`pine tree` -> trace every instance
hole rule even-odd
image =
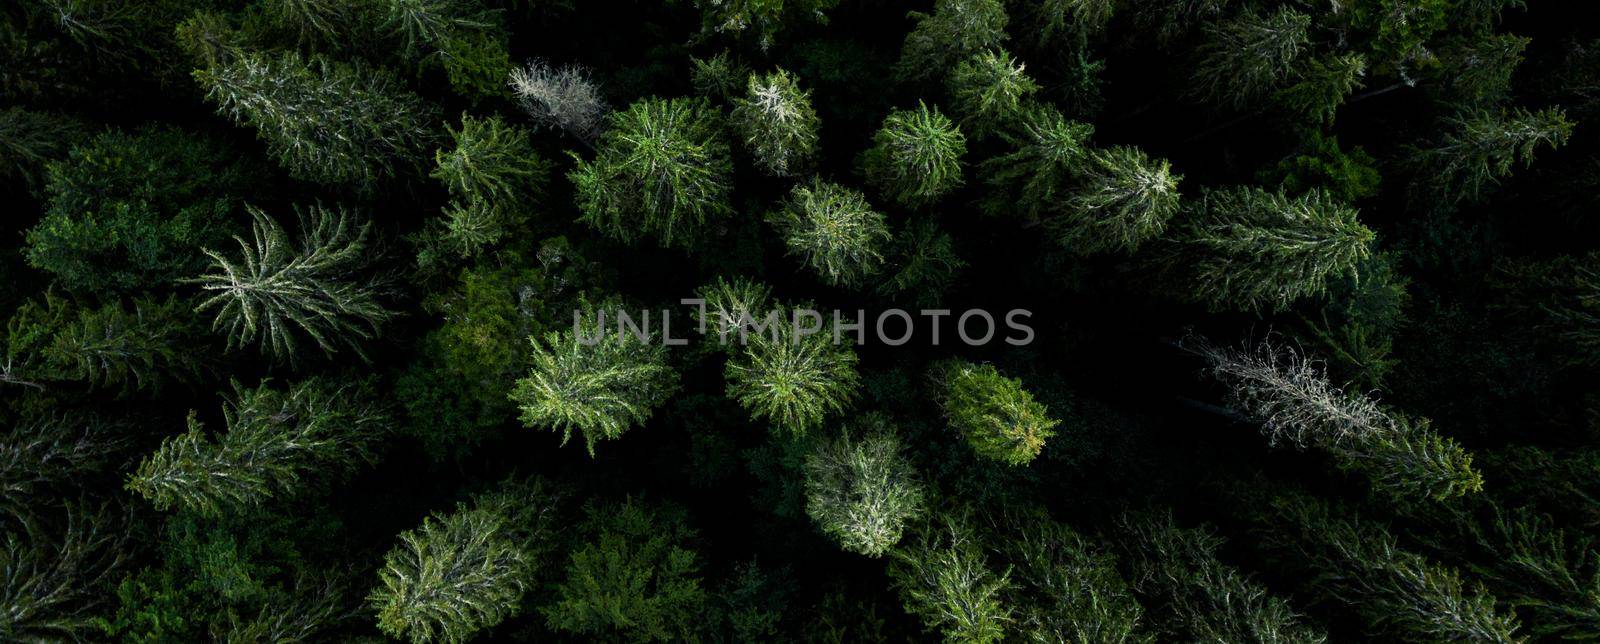
[[[241,195],[250,194],[260,169],[238,159],[238,153],[211,139],[173,129],[153,128],[130,133],[105,132],[73,148],[65,159],[49,164],[43,190],[47,204],[43,218],[27,232],[27,263],[51,274],[64,288],[77,292],[114,292],[166,288],[205,265],[200,247],[222,242],[238,228],[232,221]]]
[[[701,585],[699,555],[690,547],[696,533],[688,526],[682,512],[673,507],[652,507],[630,498],[619,505],[587,505],[585,521],[577,527],[580,543],[571,553],[563,581],[555,588],[555,600],[541,608],[550,629],[589,639],[644,641],[692,640],[702,611],[709,598]]]
[[[991,193],[982,203],[984,211],[991,215],[1020,214],[1028,220],[1037,221],[1057,212],[1075,182],[1075,174],[1088,153],[1086,142],[1093,132],[1094,126],[1066,119],[1059,110],[1043,105],[1032,105],[1023,111],[1016,133],[1000,132],[1013,150],[983,162],[981,169]]]
[[[749,76],[746,95],[732,99],[731,124],[753,155],[758,166],[768,174],[781,177],[798,175],[809,167],[817,154],[819,122],[808,91],[802,90],[794,76],[780,68],[766,75],[753,74]]]
[[[1440,565],[1400,547],[1397,539],[1384,525],[1335,512],[1329,504],[1298,492],[1287,492],[1270,500],[1262,510],[1262,546],[1291,568],[1304,572],[1300,577],[1320,597],[1354,608],[1373,628],[1392,637],[1411,640],[1446,641],[1520,642],[1515,614],[1496,611],[1496,599],[1480,584],[1467,585],[1456,570]]]
[[[97,509],[79,504],[66,504],[63,524],[53,528],[44,522],[29,520],[16,527],[0,521],[0,640],[20,642],[94,641],[99,634],[99,613],[110,596],[113,581],[125,573],[130,548],[128,523],[109,505]]]
[[[1017,625],[1027,642],[1097,642],[1114,643],[1151,641],[1144,628],[1145,612],[1117,570],[1117,557],[1105,548],[1040,510],[1006,512],[999,520],[1001,532],[995,535],[993,549],[1011,563],[1015,588],[1010,596],[1017,607]]]
[[[907,16],[916,23],[904,42],[900,59],[895,68],[897,76],[903,81],[918,82],[936,80],[959,62],[985,50],[998,48],[1006,38],[1007,17],[1003,3],[998,0],[936,0],[933,15],[912,11]]]
[[[1523,52],[1532,39],[1511,34],[1496,34],[1482,37],[1468,37],[1446,50],[1442,56],[1444,82],[1442,92],[1448,97],[1464,105],[1490,106],[1504,99],[1512,91],[1512,77],[1523,58]]]
[[[1232,18],[1212,23],[1206,29],[1207,40],[1199,49],[1200,60],[1194,72],[1194,95],[1204,102],[1234,109],[1243,109],[1281,84],[1291,73],[1293,63],[1307,44],[1311,17],[1288,7],[1281,7],[1274,13],[1264,15],[1251,8]]]
[[[1374,234],[1359,222],[1356,210],[1338,202],[1317,189],[1295,198],[1253,187],[1239,187],[1208,192],[1176,237],[1184,252],[1176,258],[1193,280],[1191,298],[1207,304],[1212,310],[1282,311],[1299,298],[1323,294],[1330,279],[1354,274],[1358,262],[1369,256]]]
[[[253,218],[253,239],[250,244],[236,237],[242,252],[237,262],[209,249],[204,251],[212,260],[212,271],[193,280],[205,291],[215,292],[197,306],[196,311],[217,310],[213,329],[226,328],[230,349],[259,342],[263,350],[281,361],[296,362],[300,356],[300,337],[309,337],[328,356],[345,347],[366,358],[360,342],[373,338],[383,323],[395,315],[378,302],[379,286],[355,274],[365,268],[370,257],[367,247],[371,226],[342,207],[330,209],[317,205],[298,212],[301,233],[296,243],[277,221],[254,207],[247,207]]]
[[[292,588],[270,592],[255,612],[242,615],[230,610],[227,615],[227,623],[214,622],[210,633],[212,640],[221,644],[245,644],[260,642],[312,641],[327,637],[328,631],[352,616],[346,604],[345,587],[337,580],[309,574],[296,575]]]
[[[27,523],[41,508],[49,507],[49,501],[68,497],[73,489],[100,473],[115,467],[131,441],[124,434],[125,428],[99,416],[52,411],[29,413],[7,421],[0,431],[0,525],[8,524],[8,518],[19,525]]]
[[[138,389],[156,391],[169,381],[190,381],[197,375],[202,358],[198,349],[200,332],[186,306],[170,295],[165,301],[142,299],[134,301],[131,311],[113,301],[95,309],[75,305],[51,293],[46,293],[42,303],[36,299],[22,304],[8,321],[4,347],[7,367],[0,381],[44,388],[48,382],[71,381],[117,389],[126,394]]]
[[[593,307],[582,323],[569,330],[548,333],[541,339],[532,336],[531,366],[525,378],[519,379],[510,395],[521,411],[520,420],[527,426],[562,432],[563,447],[575,430],[583,436],[588,453],[593,457],[598,441],[619,439],[628,429],[645,421],[677,390],[678,376],[667,364],[667,347],[662,343],[625,334],[619,327],[614,333],[603,321],[607,313],[618,314],[623,308],[612,301]]]
[[[709,58],[692,57],[691,83],[697,94],[720,105],[729,104],[747,88],[752,72],[744,61],[725,48]]]
[[[1122,517],[1121,527],[1132,539],[1130,560],[1137,591],[1164,609],[1173,635],[1192,641],[1237,642],[1277,642],[1314,644],[1326,641],[1328,637],[1303,621],[1284,600],[1271,594],[1264,586],[1219,559],[1218,552],[1224,541],[1204,527],[1191,529],[1178,527],[1170,511]]]
[[[588,70],[574,64],[557,68],[543,61],[536,60],[511,72],[508,81],[514,95],[525,112],[541,126],[560,130],[586,144],[592,143],[599,137],[610,109],[603,96],[599,85],[591,79]]]
[[[716,336],[718,347],[727,348],[738,346],[741,331],[754,321],[759,323],[767,312],[767,304],[771,295],[771,287],[742,276],[729,280],[719,277],[696,291],[697,297],[705,300],[705,311],[695,311],[696,319],[708,336]]]
[[[919,305],[934,306],[954,282],[967,263],[956,254],[953,238],[941,229],[932,217],[923,217],[907,222],[906,227],[892,238],[888,255],[888,276],[877,289],[881,293],[895,295],[911,293]]]
[[[691,0],[702,12],[705,33],[722,33],[753,38],[760,50],[766,51],[776,42],[776,38],[786,25],[792,25],[803,21],[824,24],[828,23],[825,12],[840,4],[840,0]],[[685,2],[689,0],[672,0],[672,2]]]
[[[937,110],[920,102],[916,110],[894,110],[884,121],[882,126],[874,136],[874,146],[862,154],[861,164],[869,181],[883,193],[902,205],[916,207],[930,205],[962,183],[962,157],[966,152],[966,140],[959,128]]]
[[[775,316],[757,320],[747,326],[764,326],[764,329],[743,331],[739,340],[743,345],[726,364],[727,395],[750,413],[752,419],[767,422],[774,431],[793,436],[803,435],[820,426],[829,415],[841,412],[856,398],[859,378],[856,366],[858,359],[853,349],[846,343],[835,343],[832,334],[821,330],[808,335],[798,331],[800,316],[792,311],[814,309],[806,304],[797,307],[772,309]]]
[[[1114,0],[1043,0],[1037,5],[1034,21],[1037,31],[1037,43],[1048,44],[1059,34],[1083,38],[1103,32],[1116,12],[1118,3]]]
[[[610,127],[601,138],[594,161],[580,159],[568,176],[576,186],[576,198],[583,222],[612,237],[630,243],[651,235],[665,246],[684,245],[705,231],[706,225],[730,215],[731,163],[719,113],[702,99],[644,99],[610,116]]]
[[[925,493],[916,471],[903,454],[893,425],[882,415],[868,415],[836,438],[820,444],[805,460],[806,512],[822,531],[848,551],[879,558],[899,541],[908,523],[923,511]]]
[[[971,133],[974,138],[983,139],[991,134],[1013,130],[1024,117],[1029,99],[1040,88],[1027,74],[1023,63],[1013,59],[1010,53],[1004,50],[987,50],[961,62],[953,69],[946,81],[946,90],[959,117],[962,130]]]
[[[308,60],[295,53],[271,54],[245,52],[216,67],[195,71],[195,76],[221,114],[255,129],[270,151],[293,177],[321,183],[350,185],[369,191],[421,156],[433,137],[430,126],[435,114],[420,98],[401,88],[397,79],[387,71],[315,58]]]
[[[1475,110],[1445,120],[1446,130],[1432,142],[1410,149],[1410,160],[1419,173],[1413,185],[1413,192],[1443,208],[1480,201],[1489,189],[1511,174],[1517,164],[1529,166],[1540,147],[1560,148],[1570,137],[1574,125],[1558,107],[1531,113],[1518,108],[1498,112]]]
[[[906,612],[920,619],[927,631],[939,633],[947,641],[982,643],[1002,641],[1015,619],[1015,611],[1003,599],[1013,586],[1009,571],[994,573],[969,523],[970,519],[951,512],[934,516],[915,533],[911,541],[894,550],[888,573],[899,592]]]
[[[235,394],[222,407],[228,431],[211,438],[192,411],[185,433],[165,439],[157,451],[144,458],[128,482],[128,488],[150,500],[159,509],[179,509],[213,516],[260,505],[273,498],[292,498],[318,482],[343,477],[372,459],[380,437],[387,429],[388,413],[372,399],[367,383],[339,384],[315,378],[279,390],[264,383],[251,390],[235,384]]]
[[[1067,194],[1060,215],[1047,221],[1059,244],[1077,253],[1088,254],[1110,251],[1134,252],[1144,242],[1161,234],[1179,207],[1178,185],[1182,176],[1171,173],[1167,161],[1150,159],[1138,148],[1117,146],[1088,152],[1078,173],[1078,182]]]
[[[1286,442],[1298,448],[1314,447],[1329,451],[1346,467],[1363,472],[1396,503],[1445,500],[1481,490],[1482,478],[1473,468],[1471,455],[1452,441],[1430,430],[1426,421],[1416,421],[1384,409],[1367,397],[1346,393],[1329,382],[1320,365],[1291,350],[1265,342],[1248,349],[1222,349],[1199,342],[1192,347],[1210,362],[1216,376],[1230,386],[1230,398],[1237,408],[1262,423],[1262,430],[1272,443]]]
[[[780,231],[790,254],[801,258],[808,267],[830,285],[855,286],[878,271],[883,263],[882,248],[891,237],[883,214],[874,210],[861,192],[814,178],[810,183],[796,185],[780,209],[768,215],[767,220]]]
[[[523,595],[533,584],[533,575],[546,548],[554,506],[560,498],[538,480],[506,483],[500,490],[475,497],[470,504],[459,504],[453,513],[428,516],[419,528],[400,534],[399,544],[389,552],[379,573],[379,583],[367,600],[377,613],[379,628],[390,636],[420,644],[430,642],[462,643],[520,612]]]
[[[1361,87],[1366,71],[1366,60],[1357,53],[1307,60],[1296,72],[1297,79],[1295,83],[1278,91],[1273,99],[1288,112],[1314,124],[1331,125],[1339,107],[1350,93]]]
[[[439,64],[443,67],[454,89],[459,93],[470,98],[500,97],[505,91],[502,81],[511,70],[505,29],[499,24],[497,13],[487,10],[479,0],[381,0],[378,6],[384,12],[378,29],[399,40],[404,56]]]
[[[482,201],[506,205],[516,204],[537,198],[547,178],[550,164],[539,156],[532,146],[529,133],[520,127],[506,124],[499,116],[480,118],[463,113],[460,129],[449,129],[455,147],[438,149],[435,158],[436,166],[431,176],[443,183],[456,199],[471,201]]]
[[[1054,429],[1060,422],[1049,416],[1049,411],[1026,390],[1019,379],[1005,377],[992,365],[955,360],[939,366],[937,376],[939,392],[938,400],[946,420],[965,437],[968,443],[979,456],[1015,466],[1028,464],[1041,452],[1046,441],[1055,434]]]

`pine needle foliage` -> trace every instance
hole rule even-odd
[[[221,114],[255,130],[273,156],[296,178],[322,183],[348,185],[369,191],[417,161],[434,136],[429,127],[434,118],[433,110],[386,71],[319,58],[306,59],[296,53],[272,54],[245,52],[218,66],[196,71],[195,76]]]
[[[1004,638],[1016,619],[1015,611],[1004,599],[1013,586],[1009,569],[997,572],[992,568],[968,518],[953,511],[933,516],[913,534],[910,541],[895,550],[889,568],[890,579],[899,592],[906,612],[918,618],[926,630],[941,635],[946,641],[980,643],[998,642]]]
[[[126,395],[140,389],[159,391],[166,383],[191,381],[198,375],[202,358],[194,349],[200,335],[186,304],[171,295],[164,300],[140,298],[129,307],[113,301],[96,308],[80,306],[47,291],[42,301],[32,300],[20,305],[7,324],[4,347],[7,366],[0,382],[29,383],[40,389],[52,381],[70,381],[116,389]]]
[[[731,123],[761,169],[772,176],[786,177],[800,174],[811,165],[818,151],[819,121],[812,104],[809,91],[801,89],[795,76],[780,68],[768,74],[750,74],[745,96],[732,98]]]
[[[1262,423],[1262,431],[1273,444],[1283,442],[1299,448],[1313,447],[1331,452],[1343,466],[1362,472],[1394,502],[1405,504],[1444,500],[1478,492],[1482,487],[1482,477],[1472,466],[1472,456],[1453,441],[1430,430],[1426,421],[1417,421],[1385,409],[1368,397],[1343,391],[1329,381],[1320,364],[1306,358],[1294,350],[1265,342],[1242,349],[1224,349],[1196,341],[1191,347],[1210,362],[1214,374],[1230,387],[1230,399],[1237,408]]]
[[[577,529],[581,543],[571,553],[564,576],[555,590],[555,600],[541,608],[551,630],[587,638],[617,641],[681,641],[694,639],[702,613],[711,597],[702,585],[700,556],[691,546],[696,534],[688,525],[681,510],[668,506],[652,506],[631,498],[619,504],[592,504],[585,507],[586,519]]]
[[[883,214],[873,209],[861,192],[814,178],[809,184],[797,184],[779,210],[768,215],[767,220],[780,231],[790,254],[798,257],[825,282],[831,285],[856,286],[879,271],[884,261],[882,251],[891,237]]]
[[[1306,61],[1297,72],[1297,79],[1295,83],[1277,92],[1273,99],[1288,112],[1314,124],[1331,125],[1334,121],[1337,110],[1351,92],[1361,87],[1366,71],[1366,61],[1360,54],[1345,54]]]
[[[576,167],[567,175],[575,186],[581,221],[623,242],[631,243],[652,236],[663,246],[684,246],[707,229],[707,225],[730,215],[731,163],[720,113],[702,99],[674,99],[644,99],[610,116],[610,128],[602,135],[593,161],[577,158]]]
[[[259,506],[271,499],[290,499],[318,484],[346,476],[371,460],[390,420],[385,408],[373,399],[367,383],[340,383],[313,378],[278,390],[265,382],[250,390],[235,383],[235,394],[222,405],[227,431],[211,437],[192,411],[186,432],[165,439],[157,450],[142,460],[126,486],[163,510],[174,509],[214,516]]]
[[[11,642],[79,642],[100,641],[100,614],[108,602],[115,579],[126,574],[129,564],[130,532],[126,521],[114,506],[91,507],[80,503],[65,503],[64,518],[57,527],[41,520],[27,520],[16,526],[0,521],[0,639]]]
[[[1312,21],[1310,16],[1288,7],[1280,7],[1277,11],[1265,15],[1252,7],[1231,18],[1212,23],[1205,29],[1207,41],[1199,48],[1200,59],[1193,76],[1195,97],[1206,103],[1232,109],[1244,109],[1280,85],[1292,72],[1294,61],[1309,44],[1308,32]]]
[[[1042,644],[1052,642],[1101,642],[1109,644],[1152,641],[1145,624],[1146,613],[1117,569],[1118,558],[1106,547],[1061,522],[1052,519],[1040,508],[1002,511],[990,549],[1011,563],[1015,588],[1009,596],[1017,610],[1016,628],[1023,640]]]
[[[1502,111],[1475,110],[1445,120],[1443,133],[1433,141],[1410,149],[1410,161],[1420,173],[1412,188],[1416,196],[1442,208],[1480,201],[1492,187],[1511,174],[1517,165],[1529,166],[1539,148],[1556,149],[1566,144],[1575,126],[1558,107],[1534,112],[1516,108]]]
[[[1369,256],[1375,234],[1360,223],[1355,209],[1340,203],[1321,190],[1312,190],[1296,198],[1249,186],[1208,192],[1176,237],[1183,250],[1175,259],[1194,280],[1190,296],[1215,310],[1284,311],[1297,299],[1324,294],[1331,279],[1355,275],[1359,262]]]
[[[806,512],[820,529],[847,551],[879,558],[899,542],[909,523],[923,512],[925,491],[916,471],[904,455],[894,427],[888,419],[880,415],[870,415],[860,419],[838,437],[820,444],[804,461]]]
[[[885,120],[873,139],[874,146],[862,154],[861,164],[869,181],[883,193],[899,204],[912,207],[929,206],[962,184],[962,156],[967,152],[966,139],[958,127],[935,108],[920,102],[916,110],[894,110]]]
[[[955,360],[941,365],[937,370],[939,401],[945,417],[952,427],[961,433],[979,456],[1015,466],[1026,465],[1038,455],[1060,421],[1050,417],[1048,409],[1023,388],[1019,379],[1005,377],[992,365]]]
[[[667,364],[666,346],[657,340],[646,341],[605,325],[605,316],[621,311],[621,306],[601,304],[572,329],[548,333],[542,338],[528,338],[532,346],[528,375],[517,381],[509,397],[519,407],[521,420],[525,426],[561,432],[563,447],[575,431],[583,435],[587,452],[592,456],[599,441],[619,439],[629,428],[643,423],[677,389],[678,375]]]
[[[957,253],[954,238],[942,229],[932,217],[921,217],[907,222],[904,229],[897,232],[890,243],[887,277],[878,287],[878,293],[901,296],[909,294],[921,306],[935,306],[956,281],[961,273],[968,265]]]
[[[808,23],[827,24],[826,12],[839,4],[840,0],[691,0],[702,12],[704,34],[720,33],[753,40],[759,50],[766,51],[777,42],[777,38],[786,26]],[[688,0],[671,0],[676,3]]]
[[[951,72],[946,81],[946,91],[958,116],[961,128],[979,140],[998,132],[1008,131],[1016,126],[1028,106],[1027,100],[1039,90],[1039,86],[1026,72],[1026,66],[1004,50],[988,50],[958,64]]]
[[[1059,244],[1077,253],[1088,254],[1111,251],[1134,252],[1145,242],[1160,235],[1179,208],[1178,185],[1182,177],[1172,173],[1166,160],[1153,160],[1137,148],[1117,146],[1110,148],[1090,151],[1083,159],[1076,184],[1067,195],[1060,215],[1047,221]]]
[[[936,0],[933,13],[909,12],[908,17],[916,24],[906,37],[895,72],[902,81],[913,82],[935,81],[962,60],[986,50],[999,48],[1007,36],[1005,31],[1008,20],[1003,3],[999,0]]]
[[[1089,152],[1086,142],[1093,133],[1094,126],[1067,119],[1058,109],[1042,105],[1032,105],[1025,109],[1015,132],[1002,131],[1000,135],[1010,147],[1010,151],[985,161],[981,164],[981,173],[992,194],[981,203],[985,213],[994,216],[1020,215],[1030,221],[1038,221],[1056,213],[1074,185],[1076,173]]]
[[[776,432],[792,436],[803,435],[819,427],[829,416],[844,411],[858,395],[857,355],[847,343],[835,343],[832,334],[824,331],[808,334],[797,332],[789,309],[778,308],[776,319],[767,318],[769,330],[742,334],[743,345],[726,364],[727,395],[748,411],[753,420],[766,422]]]
[[[263,351],[280,360],[293,363],[300,359],[302,337],[311,339],[326,356],[346,348],[366,359],[362,343],[375,337],[382,325],[395,315],[379,302],[380,286],[361,274],[372,258],[368,248],[371,226],[343,207],[326,208],[319,204],[297,212],[300,222],[299,240],[292,240],[281,224],[257,208],[247,207],[253,219],[251,243],[235,236],[241,252],[236,260],[211,250],[204,251],[212,260],[211,270],[192,281],[209,294],[195,309],[200,312],[216,310],[213,328],[227,331],[229,349],[259,343]]]
[[[548,176],[549,165],[533,148],[529,133],[521,127],[510,125],[498,116],[482,118],[463,113],[460,128],[450,128],[449,132],[454,144],[452,148],[440,148],[435,154],[435,168],[430,176],[443,183],[454,197],[465,200],[477,200],[508,205],[536,198]]]
[[[763,283],[741,276],[728,279],[720,276],[696,291],[697,297],[705,300],[704,312],[697,310],[693,313],[707,336],[716,336],[718,347],[736,347],[742,329],[751,321],[760,320],[766,314],[772,288]]]

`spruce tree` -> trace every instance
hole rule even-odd
[[[1362,86],[1362,80],[1366,72],[1366,63],[1364,58],[1357,53],[1306,60],[1296,71],[1296,82],[1278,91],[1273,99],[1289,113],[1302,118],[1310,124],[1332,125],[1338,109],[1350,93]]]
[[[1230,399],[1239,410],[1262,423],[1262,430],[1272,443],[1286,442],[1298,448],[1315,447],[1332,453],[1344,467],[1361,471],[1395,502],[1405,504],[1444,500],[1477,492],[1482,488],[1482,477],[1472,466],[1472,456],[1453,441],[1432,431],[1426,421],[1414,420],[1383,408],[1366,396],[1347,393],[1329,382],[1320,365],[1294,351],[1265,342],[1245,349],[1222,349],[1200,342],[1193,349],[1209,361],[1215,375],[1229,386]]]
[[[539,201],[550,166],[533,148],[527,132],[519,127],[508,125],[498,116],[481,119],[463,113],[461,129],[450,129],[455,147],[437,150],[435,168],[431,176],[445,184],[454,199],[444,209],[444,216],[431,231],[423,235],[419,260],[425,267],[440,263],[443,254],[464,258],[473,256],[517,231],[517,225],[525,221],[532,203]]]
[[[1001,132],[1002,136],[1011,147],[1011,151],[982,162],[981,171],[992,195],[981,203],[985,213],[998,216],[1016,213],[1031,221],[1038,221],[1057,212],[1074,184],[1076,174],[1088,153],[1086,142],[1093,132],[1094,126],[1066,119],[1058,109],[1042,105],[1033,105],[1024,110],[1015,133]]]
[[[1005,30],[1008,18],[1001,0],[936,0],[933,14],[912,11],[907,16],[916,23],[912,31],[907,35],[895,71],[901,80],[913,82],[936,80],[959,62],[985,50],[998,48],[1007,37]]]
[[[1034,19],[1037,31],[1037,41],[1041,44],[1051,43],[1058,34],[1084,38],[1101,33],[1117,12],[1117,0],[1042,0],[1035,9]]]
[[[935,515],[911,537],[910,541],[894,550],[888,572],[894,586],[898,589],[906,612],[918,618],[926,630],[937,633],[947,641],[982,643],[1002,641],[1016,620],[1015,609],[1006,603],[1005,596],[1013,587],[1009,571],[995,572],[966,516],[951,511]]]
[[[710,598],[701,584],[699,555],[690,544],[697,534],[688,526],[682,511],[670,506],[650,506],[631,498],[619,504],[591,504],[585,508],[586,519],[577,529],[579,544],[571,553],[563,579],[555,589],[555,599],[541,608],[548,626],[555,631],[589,639],[659,641],[694,639],[700,614]]]
[[[1176,236],[1182,251],[1174,260],[1192,279],[1190,298],[1206,304],[1214,310],[1283,311],[1300,298],[1323,294],[1331,278],[1354,275],[1358,263],[1369,256],[1374,234],[1359,222],[1356,210],[1338,202],[1319,189],[1295,198],[1249,186],[1207,192]]]
[[[400,41],[403,54],[412,59],[439,64],[444,69],[453,88],[459,93],[470,98],[498,97],[506,93],[502,81],[511,70],[505,30],[499,23],[498,14],[485,8],[480,0],[382,0],[378,5],[383,13],[379,30]]]
[[[774,431],[793,436],[803,435],[820,426],[828,416],[844,411],[855,399],[859,382],[856,353],[847,342],[835,343],[832,334],[820,329],[808,335],[795,328],[803,325],[795,310],[815,310],[808,305],[772,309],[773,315],[749,322],[738,341],[744,343],[727,362],[725,372],[728,396],[748,411],[752,419],[767,423]]]
[[[176,509],[214,516],[258,506],[273,498],[291,498],[320,482],[341,478],[371,460],[390,419],[383,407],[373,399],[367,383],[338,384],[329,380],[311,379],[277,390],[265,382],[250,390],[235,383],[235,394],[222,405],[227,432],[211,437],[192,411],[186,432],[166,439],[156,451],[143,459],[126,486],[152,502],[159,510]]]
[[[1135,588],[1154,605],[1166,609],[1158,613],[1168,620],[1167,628],[1177,636],[1194,641],[1239,642],[1248,641],[1316,644],[1327,641],[1327,635],[1307,623],[1283,600],[1244,573],[1218,559],[1223,540],[1204,527],[1191,529],[1178,526],[1170,511],[1124,516],[1120,522],[1122,530],[1132,538],[1129,550]]]
[[[902,205],[917,207],[930,205],[962,183],[962,157],[966,152],[966,140],[959,128],[937,110],[919,102],[917,110],[895,110],[887,117],[873,139],[874,146],[862,154],[861,164],[869,181],[883,193]]]
[[[768,174],[781,177],[798,175],[809,167],[817,153],[819,122],[808,91],[800,89],[797,78],[780,68],[766,75],[750,74],[745,96],[732,98],[731,124],[754,157],[758,166]]]
[[[883,214],[874,210],[861,192],[814,178],[809,184],[796,185],[780,209],[768,215],[767,219],[780,231],[790,254],[798,257],[824,281],[832,285],[856,286],[879,271],[884,261],[881,251],[891,236]]]
[[[1260,544],[1284,565],[1301,572],[1300,580],[1321,598],[1353,607],[1374,630],[1402,640],[1520,642],[1516,615],[1496,609],[1497,600],[1481,584],[1464,582],[1459,572],[1403,548],[1386,525],[1339,512],[1327,503],[1291,490],[1269,500],[1259,511],[1263,525]]]
[[[696,290],[697,297],[705,300],[705,311],[695,310],[694,315],[707,336],[716,338],[717,346],[731,352],[740,346],[741,330],[753,322],[760,322],[767,313],[767,304],[771,295],[771,288],[765,284],[740,276],[729,280],[719,276],[714,281]]]
[[[95,415],[53,411],[24,413],[0,426],[0,525],[14,520],[18,524],[26,523],[52,499],[65,498],[78,487],[98,474],[116,466],[130,444],[124,428],[113,420]]]
[[[357,273],[364,270],[372,257],[367,248],[371,227],[343,207],[329,208],[317,205],[297,213],[300,220],[299,240],[292,240],[281,224],[254,207],[247,207],[253,218],[253,238],[250,243],[236,237],[241,253],[237,261],[210,250],[204,251],[212,260],[212,271],[193,280],[202,290],[212,293],[197,306],[196,311],[216,310],[213,329],[226,329],[230,349],[258,343],[266,354],[291,363],[299,361],[301,337],[309,337],[327,356],[346,348],[365,358],[362,342],[373,338],[384,323],[395,315],[378,301],[379,286]]]
[[[1517,164],[1530,166],[1536,151],[1542,147],[1554,149],[1563,146],[1571,136],[1573,125],[1560,108],[1548,108],[1535,113],[1518,108],[1498,111],[1476,110],[1446,119],[1444,132],[1432,141],[1410,149],[1408,157],[1419,173],[1413,187],[1413,193],[1441,209],[1481,200],[1489,189],[1510,175]]]
[[[987,50],[961,62],[951,72],[946,81],[946,90],[959,117],[961,128],[979,140],[997,132],[1012,131],[1027,111],[1029,98],[1040,88],[1027,74],[1023,63],[1013,59],[1010,53],[1004,50]]]
[[[1512,92],[1512,76],[1523,59],[1523,53],[1531,39],[1511,34],[1496,34],[1480,37],[1467,36],[1447,49],[1441,57],[1444,80],[1443,93],[1455,102],[1465,105],[1489,106],[1501,101]]]
[[[1048,410],[1023,388],[1019,379],[1005,377],[992,365],[954,360],[939,366],[935,375],[939,392],[937,398],[947,422],[964,436],[971,447],[979,456],[1015,466],[1028,464],[1041,452],[1047,439],[1055,435],[1054,429],[1060,422],[1050,417]]]
[[[838,437],[819,444],[805,460],[806,512],[821,530],[846,550],[871,557],[880,557],[899,541],[909,522],[923,511],[925,491],[916,471],[903,453],[894,426],[882,415],[868,415]]]
[[[114,581],[127,573],[131,544],[128,524],[113,506],[97,507],[67,503],[60,524],[31,519],[16,525],[0,520],[0,639],[15,642],[93,641],[100,638],[101,612],[113,594]]]
[[[671,3],[691,3],[701,10],[704,34],[721,33],[752,39],[763,52],[769,49],[786,26],[804,22],[823,24],[828,22],[825,12],[839,4],[840,0],[670,0]]]
[[[610,116],[610,127],[601,137],[594,160],[577,159],[576,167],[567,175],[576,186],[576,198],[583,222],[619,240],[631,243],[645,237],[655,237],[662,246],[684,246],[706,231],[707,225],[730,215],[731,169],[728,144],[724,141],[720,114],[702,99],[644,99]]]
[[[202,363],[200,332],[186,305],[176,298],[135,300],[130,308],[112,301],[94,309],[74,304],[49,292],[42,302],[35,300],[24,303],[7,323],[4,346],[6,367],[0,381],[46,388],[46,383],[69,381],[116,389],[127,395],[137,389],[156,391],[169,381],[192,381]]]
[[[1078,182],[1068,193],[1058,216],[1047,221],[1059,244],[1077,253],[1088,254],[1110,251],[1134,252],[1145,242],[1161,234],[1179,207],[1178,184],[1182,176],[1171,173],[1167,161],[1150,159],[1138,148],[1118,146],[1089,152],[1084,158],[1078,173]]]
[[[568,330],[548,332],[543,338],[531,337],[530,367],[525,377],[517,381],[509,396],[521,411],[520,418],[525,426],[561,432],[563,447],[576,431],[583,436],[588,453],[593,457],[598,441],[619,439],[629,428],[641,424],[677,390],[678,376],[667,363],[667,348],[658,338],[642,339],[605,324],[604,319],[622,312],[622,307],[614,302],[605,302],[589,311],[580,324]]]
[[[297,178],[320,183],[349,185],[369,191],[407,166],[416,162],[434,136],[429,127],[435,114],[419,97],[400,87],[398,80],[387,71],[319,58],[306,59],[295,53],[272,54],[245,52],[217,66],[196,71],[195,76],[221,114],[254,129],[280,164]]]
[[[1233,17],[1212,23],[1206,29],[1206,41],[1199,50],[1200,59],[1193,76],[1193,93],[1203,102],[1238,110],[1250,107],[1251,103],[1276,88],[1290,75],[1294,61],[1307,46],[1311,17],[1288,7],[1281,7],[1275,13],[1263,14],[1252,8]]]
[[[1146,614],[1117,568],[1117,557],[1100,544],[1060,522],[1051,519],[1042,509],[1003,512],[991,548],[1011,564],[1015,587],[1010,596],[1017,609],[1017,628],[1030,642],[1149,642],[1144,622]]]

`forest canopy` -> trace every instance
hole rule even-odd
[[[0,642],[1101,642],[1552,641],[1600,639],[1600,198],[1600,33],[1584,3],[1473,0],[15,0],[0,10],[0,536]]]

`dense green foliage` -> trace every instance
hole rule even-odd
[[[1600,39],[1587,2],[1452,0],[23,0],[0,5],[0,336],[0,642],[1074,642],[1548,642],[1600,640],[1600,128]]]

